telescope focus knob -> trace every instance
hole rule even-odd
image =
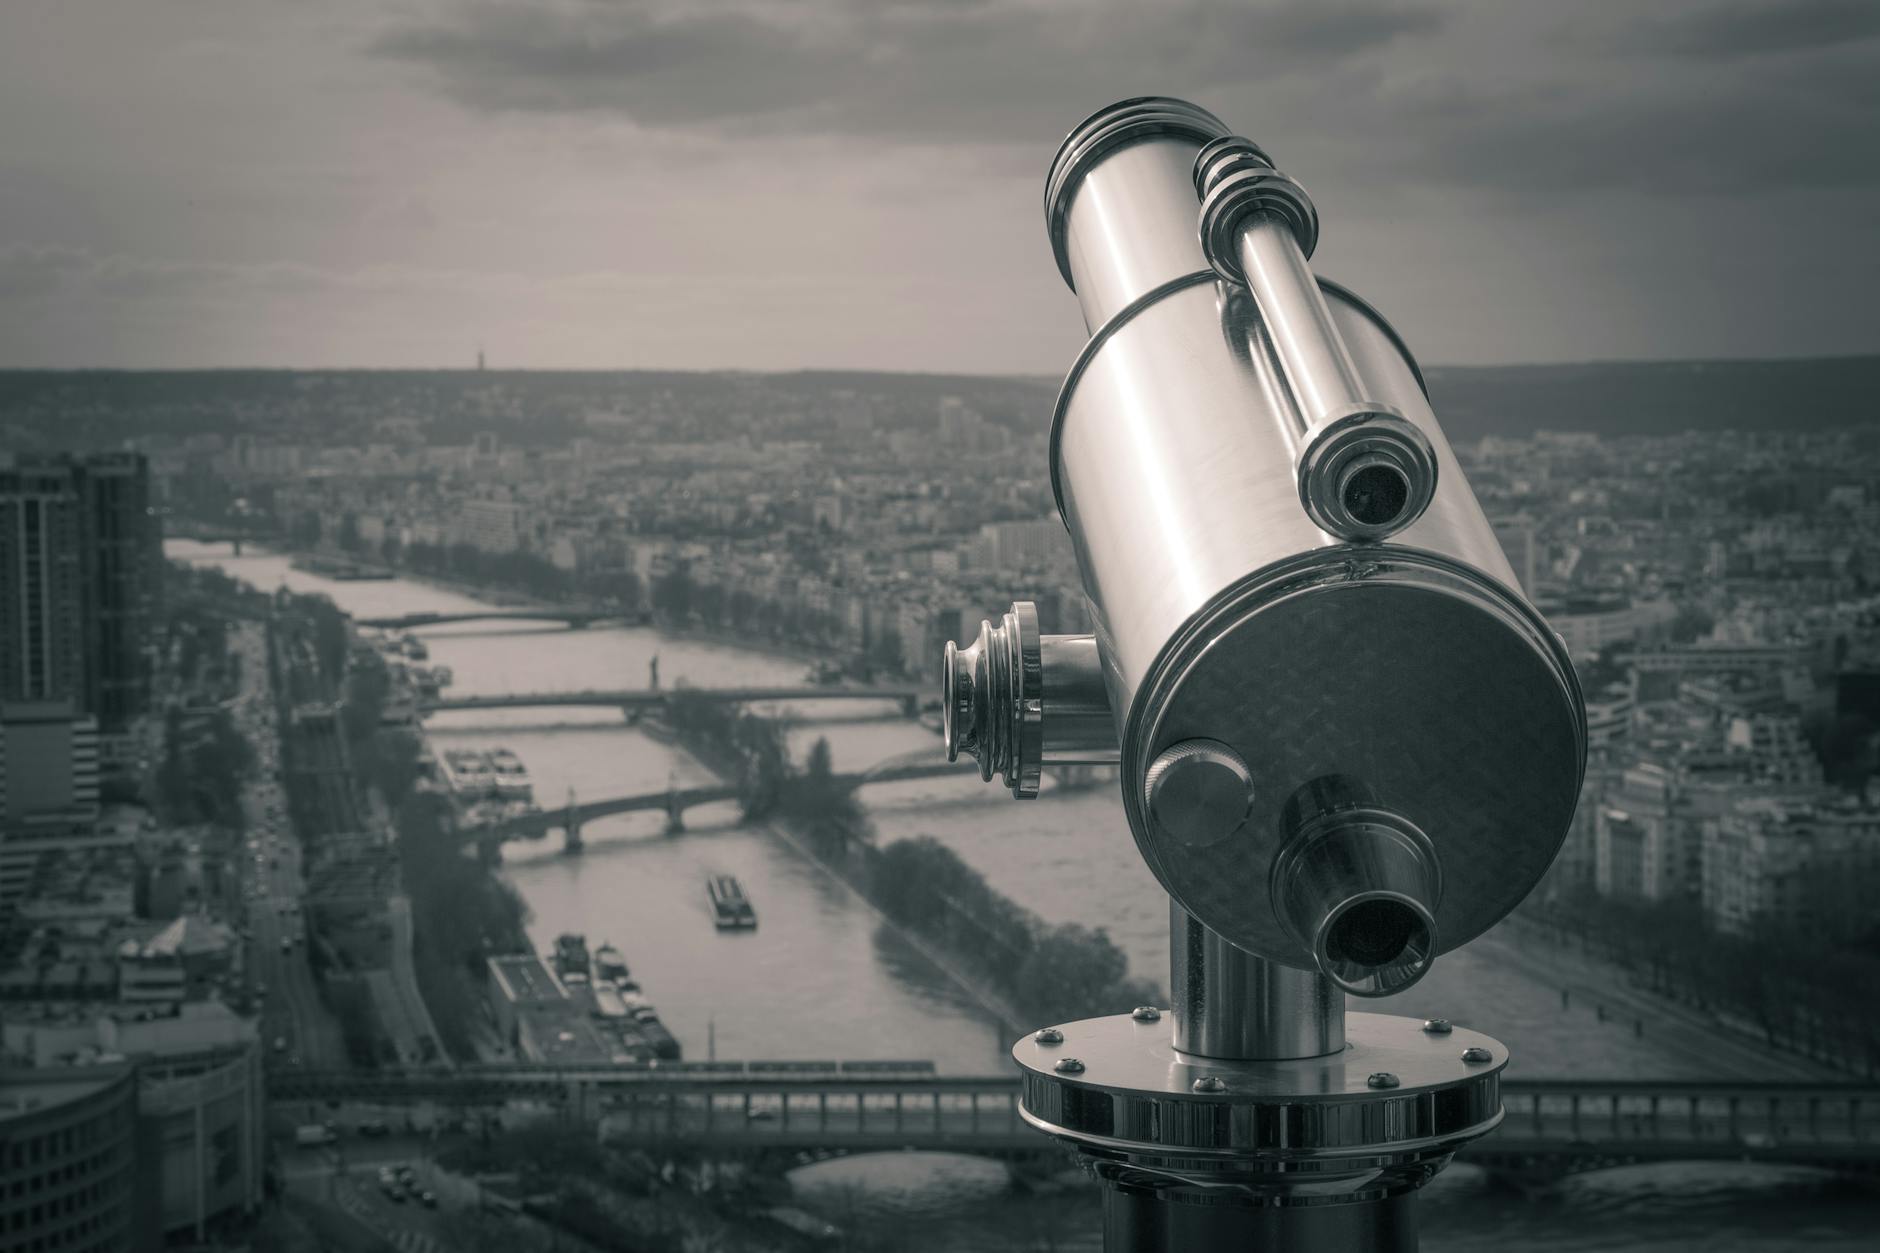
[[[1215,844],[1237,833],[1247,822],[1253,802],[1253,777],[1247,763],[1232,747],[1214,740],[1195,738],[1177,743],[1164,750],[1150,765],[1145,775],[1145,794],[1150,817],[1173,839],[1193,848]]]

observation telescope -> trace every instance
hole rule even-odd
[[[1129,834],[1170,900],[1172,1006],[1046,1026],[1015,1044],[1026,1121],[1075,1147],[1103,1186],[1106,1249],[1415,1249],[1414,1193],[1465,1143],[1498,1125],[1504,1046],[1449,1022],[1345,1011],[1346,997],[1385,996],[1413,985],[1440,955],[1484,933],[1528,895],[1558,853],[1575,809],[1587,752],[1583,701],[1566,647],[1526,599],[1431,410],[1417,363],[1393,328],[1361,298],[1310,270],[1320,226],[1311,197],[1260,148],[1190,102],[1141,97],[1089,116],[1060,146],[1045,184],[1051,248],[1091,332],[1056,401],[1049,468],[1096,627],[1094,635],[1041,635],[1034,606],[1021,600],[966,647],[946,647],[943,703],[948,757],[968,753],[1020,797],[1034,796],[1045,764],[1117,764]]]

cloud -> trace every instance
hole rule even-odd
[[[1695,10],[1647,25],[1634,36],[1645,46],[1694,57],[1736,59],[1827,48],[1880,38],[1880,7],[1871,0],[1761,0],[1755,3],[1732,3]]]
[[[1873,120],[1880,109],[1880,59],[1863,50],[1841,48],[1793,62],[1723,70],[1709,65],[1663,71],[1613,58],[1589,62],[1574,79],[1551,76],[1486,85],[1451,79],[1404,90],[1394,100],[1406,142],[1383,153],[1403,170],[1439,181],[1553,198],[1622,188],[1648,195],[1731,194],[1747,200],[1804,188],[1873,188],[1880,184],[1880,135]]]
[[[836,0],[817,5],[785,0],[665,6],[609,0],[563,0],[547,5],[468,0],[387,30],[372,45],[379,55],[424,66],[449,96],[475,109],[615,113],[648,128],[687,128],[725,133],[845,135],[979,144],[1064,130],[1066,100],[1105,103],[1119,93],[1179,82],[1185,90],[1316,72],[1441,25],[1435,8],[1377,0],[1271,0],[1258,6],[1221,0],[1167,0],[1157,4],[1087,0],[965,0],[957,3]]]
[[[1687,0],[1650,22],[1621,9],[1511,9],[1500,0],[1440,0],[1404,6],[1379,0],[1176,0],[1155,4],[1065,0],[891,1],[730,0],[673,7],[619,0],[555,0],[547,5],[458,0],[380,34],[372,48],[379,56],[421,67],[440,91],[472,110],[611,114],[651,131],[752,139],[845,136],[888,143],[978,146],[992,169],[1030,168],[1078,115],[1122,96],[1175,90],[1275,143],[1279,156],[1339,187],[1377,182],[1497,189],[1514,197],[1552,197],[1622,186],[1650,195],[1880,183],[1880,148],[1871,122],[1880,99],[1880,5],[1870,0],[1811,0],[1786,6]]]

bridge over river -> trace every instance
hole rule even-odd
[[[561,622],[573,629],[581,629],[598,622],[627,620],[628,615],[616,610],[543,606],[440,612],[416,612],[399,615],[355,618],[357,626],[388,630],[410,630],[422,627],[474,622]]]
[[[503,693],[435,698],[421,703],[422,714],[471,710],[572,707],[617,708],[629,713],[660,709],[678,697],[705,702],[734,704],[791,701],[858,701],[897,702],[911,715],[927,691],[913,683],[854,686],[757,686],[714,688],[675,688],[602,689],[524,693]]]
[[[458,826],[456,834],[463,843],[487,843],[518,839],[542,839],[552,830],[562,830],[567,851],[576,852],[582,847],[581,829],[585,823],[604,817],[633,812],[664,811],[670,833],[684,830],[683,813],[694,806],[739,799],[741,790],[734,784],[721,783],[597,799],[519,815],[492,822]],[[958,774],[976,769],[972,763],[936,761],[934,750],[924,750],[885,761],[866,771],[833,775],[833,782],[848,791],[869,785]]]
[[[732,1074],[692,1065],[673,1069],[486,1066],[451,1072],[283,1072],[269,1076],[270,1098],[286,1101],[342,1101],[489,1108],[516,1102],[548,1103],[568,1121],[597,1124],[610,1140],[744,1151],[767,1149],[864,1151],[910,1148],[1016,1155],[1048,1151],[1051,1143],[1019,1117],[1017,1077],[837,1073],[753,1073],[734,1063]],[[1499,1130],[1463,1150],[1463,1158],[1502,1172],[1547,1175],[1659,1160],[1731,1160],[1807,1165],[1880,1175],[1880,1087],[1826,1084],[1507,1080],[1501,1085],[1506,1116]]]

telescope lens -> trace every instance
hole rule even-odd
[[[1428,916],[1406,901],[1390,897],[1372,897],[1355,902],[1338,913],[1326,927],[1319,956],[1320,969],[1344,989],[1363,996],[1381,996],[1405,989],[1427,972],[1434,951]]]
[[[1356,470],[1346,478],[1343,493],[1343,503],[1346,513],[1354,520],[1366,526],[1384,526],[1392,522],[1403,512],[1409,496],[1409,485],[1403,474],[1393,466],[1373,463]]]
[[[1402,903],[1386,899],[1360,901],[1343,912],[1331,926],[1326,942],[1327,954],[1335,962],[1371,967],[1380,966],[1396,960],[1408,944],[1419,923],[1415,913]]]

